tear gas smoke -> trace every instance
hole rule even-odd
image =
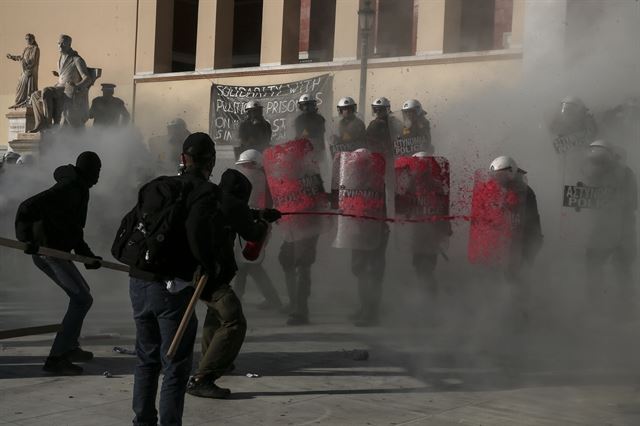
[[[532,329],[514,332],[507,312],[510,292],[501,275],[466,264],[467,222],[456,222],[448,251],[449,263],[440,259],[436,272],[443,290],[437,304],[429,302],[413,270],[410,253],[397,251],[393,233],[389,244],[383,297],[389,328],[371,335],[372,347],[397,347],[396,360],[424,372],[429,382],[428,369],[436,364],[440,353],[450,354],[447,368],[482,367],[500,374],[468,378],[479,386],[498,386],[506,371],[527,372],[570,368],[568,375],[587,376],[588,368],[637,367],[638,347],[627,343],[623,354],[619,350],[628,334],[623,324],[594,324],[584,301],[584,261],[579,251],[568,251],[566,238],[560,238],[562,164],[554,151],[548,125],[563,96],[571,94],[582,98],[596,117],[640,90],[640,3],[633,0],[569,1],[568,15],[549,15],[547,11],[559,11],[553,1],[526,1],[526,25],[522,78],[510,85],[495,83],[476,90],[467,90],[463,97],[449,101],[447,93],[439,93],[427,83],[402,96],[421,100],[433,127],[432,133],[436,154],[447,157],[451,163],[452,215],[463,215],[469,212],[473,172],[486,167],[497,155],[511,155],[528,173],[529,184],[537,193],[546,245],[526,278],[530,286],[529,310]],[[92,190],[85,238],[99,255],[106,255],[119,220],[134,204],[138,184],[153,175],[153,163],[134,132],[89,129],[78,134],[66,134],[44,155],[37,169],[8,169],[0,179],[2,199],[2,234],[12,236],[14,210],[20,201],[51,185],[54,167],[73,162],[80,151],[95,150],[103,160],[101,180]],[[320,238],[318,258],[313,268],[311,316],[331,314],[330,322],[342,322],[345,309],[355,303],[356,286],[345,251],[330,248],[333,236],[328,232]],[[59,293],[24,255],[3,251],[2,276],[17,287],[23,279],[37,282],[38,292]],[[89,278],[97,304],[127,303],[126,277],[103,271]],[[281,238],[277,226],[267,248],[265,267],[283,293],[283,276],[276,256]],[[627,146],[627,163],[633,168],[640,165],[640,134],[633,145]],[[531,384],[544,380],[532,374],[521,378]],[[390,96],[381,87],[373,87],[373,96]],[[354,86],[351,93],[334,93],[334,99],[357,92]],[[567,40],[560,30],[566,22]],[[219,161],[217,174],[226,166]],[[86,323],[91,326],[91,312]]]

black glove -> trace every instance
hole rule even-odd
[[[35,255],[38,253],[39,249],[39,245],[32,241],[28,241],[30,242],[26,242],[26,246],[24,250],[24,253],[30,255]]]
[[[272,223],[280,219],[282,216],[281,212],[276,209],[272,209],[269,208],[261,210],[261,218],[266,221],[270,223]]]
[[[93,270],[98,269],[102,266],[101,259],[102,261],[102,257],[96,256],[92,256],[95,260],[90,263],[85,263],[85,268],[88,270]]]

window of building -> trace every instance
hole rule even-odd
[[[298,62],[319,62],[330,61],[333,59],[333,55],[335,24],[336,0],[300,0],[300,22],[299,35],[298,58]]]
[[[232,62],[232,67],[251,67],[260,65],[261,42],[262,30],[263,0],[235,0],[234,4]]]
[[[173,9],[173,30],[171,60],[171,72],[191,71],[195,70],[196,56],[197,23],[198,21],[198,4],[199,0],[174,0]]]
[[[447,3],[446,7],[445,30],[445,52],[458,52],[481,51],[509,48],[512,26],[513,0],[461,0],[457,2]]]

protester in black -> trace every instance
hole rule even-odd
[[[73,251],[78,255],[95,258],[95,262],[85,265],[87,269],[96,269],[100,267],[99,257],[95,256],[85,241],[83,230],[86,222],[90,188],[98,182],[102,162],[96,153],[87,151],[79,155],[75,166],[69,165],[58,167],[54,173],[56,185],[24,201],[18,208],[15,225],[17,239],[28,244],[25,253],[32,255],[34,263],[58,285],[66,292],[70,299],[67,311],[62,323],[62,330],[57,334],[43,369],[48,372],[66,375],[82,374],[83,369],[71,362],[82,362],[92,360],[93,354],[80,348],[78,341],[84,319],[93,302],[88,285],[74,264],[70,261],[37,255],[38,249],[42,246],[67,252]]]
[[[227,398],[231,390],[218,387],[214,382],[228,371],[233,369],[233,363],[238,354],[244,340],[247,324],[242,309],[241,302],[229,285],[237,269],[234,253],[234,243],[237,232],[245,241],[263,241],[268,231],[268,222],[272,222],[280,218],[280,213],[275,209],[251,210],[248,203],[252,188],[250,181],[240,171],[229,169],[224,172],[219,185],[220,191],[220,225],[215,242],[219,245],[218,257],[225,273],[224,278],[219,280],[202,298],[207,305],[207,313],[203,328],[202,345],[202,357],[197,371],[188,385],[187,392],[194,396],[214,398]]]
[[[210,137],[203,133],[195,133],[188,136],[184,142],[181,158],[186,170],[179,176],[158,178],[143,187],[139,196],[143,217],[139,223],[144,223],[144,217],[149,217],[164,205],[166,197],[177,187],[184,206],[184,220],[175,225],[169,265],[156,272],[132,266],[130,274],[130,294],[136,326],[136,351],[138,362],[134,374],[133,409],[135,414],[134,425],[158,425],[158,412],[155,406],[159,375],[164,374],[160,395],[159,410],[160,424],[181,425],[185,392],[192,366],[193,348],[197,330],[197,320],[194,314],[191,318],[173,359],[165,357],[194,291],[191,284],[197,270],[210,276],[206,290],[209,295],[224,272],[214,243],[218,237],[215,232],[218,207],[218,188],[208,180],[215,163],[215,147]]]

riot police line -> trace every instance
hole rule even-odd
[[[240,300],[229,284],[237,277],[236,288],[242,294],[247,276],[252,276],[265,298],[265,307],[286,311],[289,326],[308,324],[312,266],[315,262],[319,235],[328,229],[324,215],[338,213],[334,247],[352,250],[351,269],[358,287],[359,305],[351,317],[356,326],[376,326],[379,322],[390,220],[406,221],[413,266],[430,296],[436,298],[441,289],[435,275],[438,259],[452,234],[450,208],[450,166],[448,160],[434,155],[429,122],[419,100],[407,100],[402,107],[402,123],[392,115],[389,99],[379,97],[371,105],[375,118],[367,127],[357,115],[357,105],[351,97],[341,98],[336,107],[340,118],[336,133],[326,140],[325,120],[317,112],[316,100],[304,94],[298,102],[301,113],[295,121],[296,138],[283,144],[270,145],[271,129],[257,100],[246,104],[247,120],[240,125],[236,169],[226,170],[217,186],[209,181],[216,162],[215,146],[207,133],[193,133],[185,137],[180,154],[181,175],[152,179],[139,190],[138,201],[124,217],[111,249],[114,257],[130,267],[130,292],[137,332],[136,351],[139,361],[135,371],[133,406],[137,423],[157,423],[155,403],[159,373],[164,372],[159,414],[163,421],[180,423],[185,391],[195,396],[226,399],[231,391],[218,387],[215,381],[231,370],[242,345],[247,327]],[[82,375],[82,368],[74,363],[91,361],[93,354],[80,348],[78,340],[84,319],[93,301],[88,284],[70,260],[58,259],[41,251],[42,246],[81,255],[88,270],[98,268],[106,263],[91,251],[83,236],[90,190],[98,181],[102,164],[97,154],[87,151],[78,156],[75,165],[62,166],[54,172],[55,186],[22,202],[16,215],[16,236],[37,266],[70,296],[70,305],[43,368],[54,374]],[[618,287],[628,292],[635,255],[635,213],[638,198],[635,176],[612,143],[599,139],[584,104],[574,98],[566,98],[552,130],[557,134],[556,147],[569,176],[577,169],[582,187],[614,189],[574,191],[585,195],[606,193],[609,199],[579,206],[599,206],[588,216],[597,225],[614,214],[618,228],[607,241],[590,237],[586,247],[593,304],[597,303],[606,262],[616,262]],[[516,287],[522,283],[523,266],[533,263],[544,242],[535,193],[526,180],[526,171],[511,157],[500,155],[476,173],[470,209],[468,261],[494,266]],[[264,249],[275,222],[283,238],[278,258],[284,272],[289,306],[283,304],[262,264]],[[194,295],[208,305],[203,334],[203,356],[195,374],[190,377],[197,322],[187,309]],[[332,180],[325,188],[321,168],[329,166]],[[171,357],[165,356],[172,342],[176,345]],[[193,282],[207,283],[194,290]],[[181,340],[173,341],[179,329]]]

